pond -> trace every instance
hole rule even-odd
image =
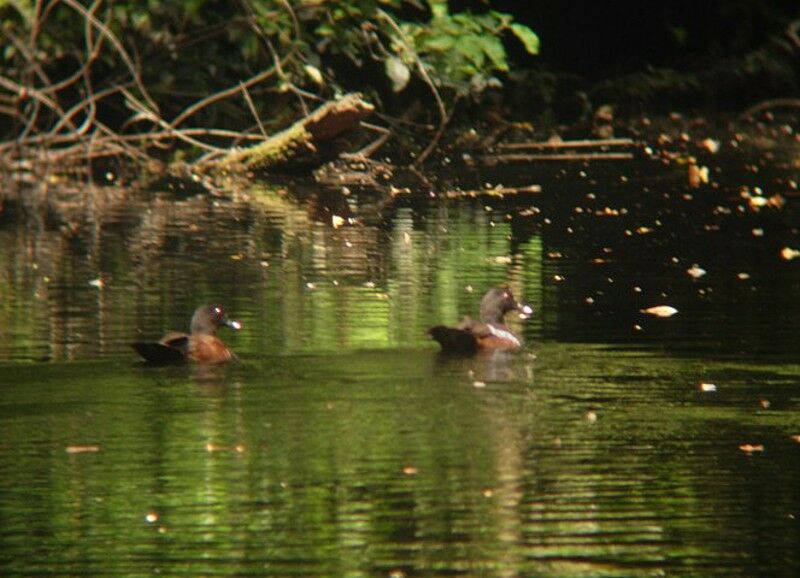
[[[154,191],[122,190],[102,204],[89,195],[62,212],[7,195],[0,218],[0,513],[0,571],[5,575],[468,576],[797,576],[800,571],[800,271],[796,164],[776,157],[766,165],[741,163],[715,172],[713,186],[687,187],[683,174],[654,163],[549,165],[512,173],[519,185],[542,184],[542,191],[499,196],[488,187],[499,175],[467,174],[470,186],[399,194],[285,182],[203,196],[166,185]],[[463,358],[443,357],[425,329],[476,312],[484,290],[501,283],[535,306],[533,318],[511,322],[526,342],[523,351]],[[222,304],[244,328],[218,333],[240,358],[229,365],[153,367],[139,363],[129,343],[186,327],[194,307],[205,302]],[[669,316],[646,312],[660,305],[678,310]]]

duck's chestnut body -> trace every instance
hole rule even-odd
[[[172,332],[168,333],[157,342],[136,342],[131,345],[143,359],[149,363],[159,365],[189,361],[204,364],[212,364],[221,363],[235,359],[235,355],[216,335],[216,331],[219,327],[226,326],[232,329],[237,330],[241,328],[241,323],[228,319],[224,310],[220,307],[212,305],[204,305],[196,309],[192,318],[190,329],[190,333]]]
[[[504,317],[507,313],[516,310],[525,317],[533,312],[529,305],[518,303],[508,288],[499,287],[488,290],[481,302],[479,322],[467,316],[455,328],[441,325],[430,328],[427,333],[439,343],[444,353],[467,355],[474,355],[480,351],[520,349],[523,341],[505,325]]]

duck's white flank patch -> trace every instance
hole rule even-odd
[[[521,344],[519,340],[514,334],[507,330],[497,328],[490,324],[486,324],[493,335],[499,338],[508,340],[514,343],[515,346],[521,347]]]

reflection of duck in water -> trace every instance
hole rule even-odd
[[[230,320],[221,306],[205,305],[197,308],[191,320],[190,333],[170,332],[157,342],[136,342],[131,345],[145,361],[155,364],[165,364],[189,361],[206,364],[212,364],[225,362],[235,358],[235,354],[215,335],[218,328],[224,326],[237,330],[241,328],[241,324],[237,321]]]
[[[467,355],[471,355],[483,350],[510,350],[519,349],[522,345],[521,339],[511,331],[505,323],[504,318],[507,313],[516,310],[524,318],[532,314],[533,310],[531,306],[517,302],[509,289],[505,287],[497,287],[489,290],[482,299],[480,307],[480,322],[466,316],[455,328],[441,325],[430,328],[427,333],[439,343],[444,353]]]

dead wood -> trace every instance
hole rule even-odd
[[[366,118],[373,112],[374,108],[371,104],[363,100],[359,94],[348,94],[335,101],[327,102],[286,129],[269,137],[263,142],[247,148],[235,148],[219,159],[205,163],[201,169],[207,172],[232,173],[267,170],[294,165],[320,164],[327,160],[336,139],[358,128],[362,120]]]

